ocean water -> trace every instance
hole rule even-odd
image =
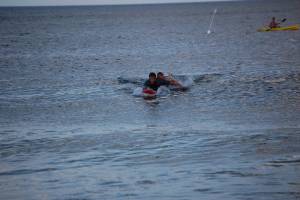
[[[158,5],[61,7],[0,8],[0,199],[54,199],[213,199],[235,199],[300,200],[300,31],[272,32],[262,33],[255,30],[269,23],[270,17],[287,18],[282,26],[300,23],[300,1],[255,1]],[[150,71],[171,73],[175,76],[193,79],[193,85],[186,91],[172,91],[170,95],[150,101],[132,95],[133,90],[143,83]],[[218,8],[211,35],[206,35],[212,11]]]

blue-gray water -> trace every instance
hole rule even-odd
[[[291,200],[300,199],[300,31],[275,32],[261,33],[255,30],[270,22],[270,17],[287,18],[285,25],[300,23],[300,2],[296,1],[259,1],[219,3],[131,6],[0,8],[0,199],[88,199],[238,199]],[[195,78],[195,84],[186,92],[174,92],[166,98],[158,99],[156,103],[132,96],[132,92],[151,71],[162,71]],[[213,8],[218,8],[212,34],[206,34]]]

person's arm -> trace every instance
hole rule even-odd
[[[179,87],[183,87],[177,80],[173,79],[170,81],[171,85],[174,85]]]
[[[173,78],[171,74],[170,73],[168,77],[165,78],[169,81],[170,84],[175,86],[182,87],[183,87],[178,81]]]
[[[149,81],[147,81],[149,80],[145,81],[143,88],[144,89],[150,88],[149,87]]]

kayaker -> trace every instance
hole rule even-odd
[[[182,87],[182,86],[179,82],[174,79],[173,78],[164,76],[164,74],[162,72],[158,72],[157,75],[157,81],[160,87],[161,86],[166,86],[173,85],[178,87]]]
[[[155,73],[154,72],[150,72],[152,73],[149,73],[149,78],[144,84],[144,91],[146,90],[150,90],[157,91],[157,90],[160,86],[157,81],[157,78]]]
[[[272,20],[269,25],[270,28],[279,28],[280,27],[279,24],[281,23],[277,23],[275,19],[275,17],[273,17]]]

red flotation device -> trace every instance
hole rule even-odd
[[[149,89],[143,89],[143,93],[149,95],[155,95],[156,93],[156,91]]]

